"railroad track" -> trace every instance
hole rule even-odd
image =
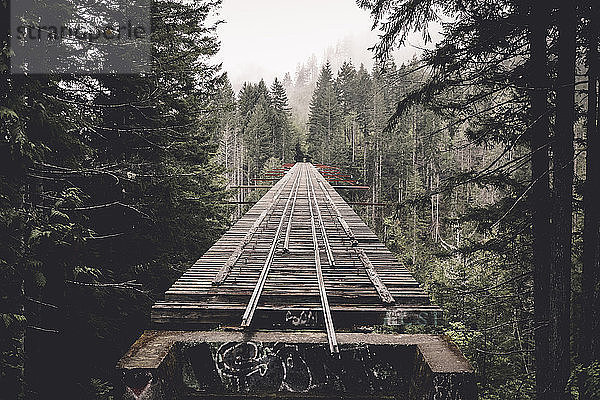
[[[417,320],[433,323],[441,318],[441,310],[430,304],[426,294],[403,266],[385,247],[336,192],[313,165],[299,162],[294,166],[218,241],[166,292],[165,299],[153,307],[152,319],[154,326],[182,329],[192,329],[209,326],[228,326],[236,324],[243,329],[266,328],[289,329],[326,328],[332,354],[338,351],[335,328],[349,329],[358,325],[372,325],[392,322],[397,326]]]

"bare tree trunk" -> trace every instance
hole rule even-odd
[[[383,197],[383,177],[382,179],[383,171],[383,153],[384,152],[380,151],[379,160],[379,184],[378,191],[377,202],[381,201]],[[378,216],[378,220],[380,224],[380,226],[383,221],[382,214],[382,208],[378,208],[377,211]]]
[[[564,0],[559,4],[558,21],[558,64],[556,104],[556,124],[553,151],[553,182],[552,205],[553,236],[551,246],[551,288],[550,321],[551,328],[550,339],[550,395],[552,399],[566,399],[565,389],[570,373],[570,307],[572,256],[572,200],[574,141],[574,98],[576,39],[576,9],[574,0]]]
[[[436,214],[435,223],[435,242],[437,243],[439,240],[439,232],[440,228],[439,217],[439,203],[440,195],[438,192],[436,195],[436,209],[435,216]],[[440,176],[438,171],[436,174],[436,191],[439,191]]]
[[[398,175],[398,203],[401,203],[402,201],[402,176],[399,170]]]
[[[600,211],[599,213],[597,223],[597,245],[596,278],[594,290],[594,307],[596,318],[594,319],[592,344],[593,356],[595,360],[600,360],[600,321],[597,319],[600,318],[600,263]],[[595,143],[592,147],[596,158],[598,154],[600,146],[600,91],[597,91],[596,110],[596,134]],[[598,87],[600,89],[600,53],[598,56],[596,66],[597,75],[596,75]],[[597,165],[594,173],[596,188],[598,187],[598,181],[600,178],[600,165]],[[599,7],[592,7],[592,8],[596,14],[596,23],[598,23],[600,12]],[[596,44],[600,45],[600,27],[595,33],[597,33],[598,43]],[[596,161],[600,164],[600,159]]]
[[[374,172],[373,181],[371,187],[371,202],[373,203],[377,200],[375,199],[376,193],[375,195],[376,189],[376,175]],[[371,206],[370,208],[371,220],[372,227],[374,228],[375,222],[375,214],[374,216],[375,211],[375,207]],[[374,161],[374,169],[376,172],[376,161]]]
[[[532,228],[534,240],[533,249],[534,306],[534,330],[536,375],[536,395],[538,400],[549,399],[550,381],[551,377],[549,369],[550,356],[549,341],[550,275],[550,218],[549,159],[548,150],[549,140],[548,97],[547,62],[547,33],[549,17],[549,11],[545,3],[533,0],[531,10],[529,39],[530,43],[530,55],[528,76],[530,81],[531,91],[530,99],[531,103],[531,118],[532,122],[530,141],[532,156],[531,161],[532,179],[533,185],[530,196],[530,207],[532,211]]]
[[[430,229],[431,237],[432,241],[435,241],[435,204],[433,192],[433,176],[431,163],[429,163],[427,170],[427,178],[428,188],[430,195],[430,216],[431,224]]]
[[[355,130],[356,124],[354,120],[353,119],[352,126],[352,133],[351,131],[352,136],[351,140],[352,146],[352,165],[354,168],[355,158]]]
[[[416,158],[417,146],[416,123],[416,112],[413,108],[413,112],[411,124],[411,128],[413,139],[412,169],[413,179],[413,193],[412,197],[413,203],[413,228],[412,237],[413,241],[412,246],[412,257],[413,267],[416,263],[416,258],[417,216],[417,181],[418,177],[417,175]]]
[[[595,294],[600,264],[600,213],[598,209],[600,202],[600,196],[597,191],[600,186],[600,164],[598,144],[599,129],[598,122],[598,68],[598,50],[599,30],[597,25],[600,21],[595,13],[600,12],[600,8],[592,1],[591,8],[590,26],[588,49],[588,96],[587,125],[586,174],[584,204],[584,256],[582,276],[582,302],[581,342],[579,353],[581,362],[585,365],[589,364],[598,355],[598,347],[596,343],[598,331],[598,314],[596,306]]]
[[[227,127],[224,133],[224,140],[225,170],[227,183],[227,187],[228,189],[231,183],[231,174],[229,168],[229,126],[227,123]]]
[[[328,120],[327,141],[326,145],[327,153],[327,162],[328,164],[332,162],[331,157],[331,149],[330,149],[332,138],[332,134],[331,129],[332,131],[331,116],[331,90],[329,90],[328,93]],[[325,161],[321,163],[325,164]]]
[[[241,186],[242,184],[241,169],[242,171],[242,163],[243,145],[239,137],[239,131],[235,133],[235,152],[236,156],[235,160],[236,164],[236,186]],[[242,189],[237,188],[237,199],[239,203],[237,206],[237,218],[241,218],[242,208],[243,195]]]
[[[378,93],[376,90],[373,95],[373,125],[374,129],[373,146],[373,150],[375,150],[375,154],[373,156],[373,168],[372,193],[372,202],[375,203],[376,199],[377,174],[378,168],[377,169],[378,152],[379,144],[378,140],[379,130],[379,120],[377,103],[378,101]],[[375,226],[375,208],[373,205],[371,208],[371,220],[374,228]]]

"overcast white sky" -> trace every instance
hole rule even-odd
[[[375,44],[377,35],[370,30],[371,22],[368,12],[359,8],[354,0],[224,0],[220,16],[226,22],[219,27],[219,36],[222,44],[220,58],[233,83],[249,80],[254,81],[263,77],[269,81],[275,76],[282,76],[287,72],[294,74],[298,62],[303,62],[313,54],[321,58],[326,48],[349,36],[359,37],[363,40],[368,36],[370,44]]]
[[[298,62],[305,62],[313,53],[320,62],[325,50],[343,40],[350,40],[355,47],[364,48],[364,55],[357,59],[352,60],[356,66],[372,57],[367,49],[376,43],[378,36],[376,32],[371,31],[372,22],[368,11],[359,8],[354,0],[224,0],[219,18],[226,21],[219,28],[218,33],[221,43],[221,51],[217,58],[222,62],[235,88],[245,81],[257,81],[263,77],[268,83],[276,76],[282,78],[286,72],[290,72],[293,79]],[[419,34],[409,35],[408,45],[394,53],[394,58],[400,62],[409,61],[424,45]],[[435,24],[428,29],[435,43],[439,37],[440,24]]]

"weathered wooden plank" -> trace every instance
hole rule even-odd
[[[296,176],[293,185],[292,190],[286,202],[284,210],[270,247],[269,253],[261,271],[261,274],[253,292],[245,312],[242,318],[241,327],[249,327],[250,325],[266,280],[268,274],[275,255],[275,250],[280,236],[285,216],[292,200],[297,192],[299,185],[299,176]],[[290,214],[290,219],[293,217]]]
[[[339,313],[335,308],[371,307],[356,316],[364,319],[365,324],[380,322],[390,306],[430,307],[428,297],[407,269],[382,245],[374,234],[325,179],[311,166],[303,164],[301,168],[292,169],[274,186],[226,233],[167,291],[161,313],[153,313],[152,320],[162,325],[185,325],[187,317],[189,326],[198,326],[203,322],[215,323],[220,316],[229,320],[232,314],[227,312],[227,304],[236,305],[235,316],[239,319],[257,287],[260,286],[260,294],[254,298],[256,316],[251,317],[262,325],[272,315],[269,310],[287,309],[307,305],[322,312],[320,285],[317,274],[315,257],[319,257],[319,263],[326,257],[330,262],[321,264],[322,286],[326,294],[333,321]],[[176,307],[182,302],[209,307],[212,314],[197,314],[198,320],[184,308]],[[316,229],[318,250],[315,251],[311,221]],[[300,174],[299,189],[294,194],[293,183]],[[380,310],[378,320],[368,316],[375,314],[375,310]],[[263,274],[265,263],[269,263],[268,272]],[[290,194],[293,196],[286,210]]]
[[[376,271],[368,257],[362,248],[356,246],[355,250],[360,258],[370,279],[378,293],[380,297],[384,303],[394,303],[395,301],[393,297],[390,293],[388,289],[379,276]]]
[[[364,250],[356,245],[353,245],[355,251],[359,257],[365,268],[366,273],[377,291],[381,299],[385,303],[394,303],[395,301],[393,297],[377,273],[372,263]],[[339,210],[329,195],[326,189],[321,184],[323,191],[334,209],[338,215],[340,222],[344,221]],[[352,231],[347,225],[343,228],[351,239],[355,236]]]
[[[317,217],[319,224],[320,229],[322,233],[322,237],[327,255],[328,260],[331,267],[335,266],[335,261],[329,240],[329,236],[328,236],[319,206],[314,190],[312,179],[308,179],[308,195],[311,199],[311,215],[312,213],[312,204],[314,204]]]
[[[280,195],[287,181],[284,181],[279,184],[281,185],[273,197],[273,199],[269,207],[265,208],[258,218],[255,221],[243,240],[235,249],[221,269],[215,277],[213,281],[213,285],[219,285],[223,283],[229,274],[231,270],[241,255],[246,245],[248,245],[264,220],[268,214],[276,205]]]

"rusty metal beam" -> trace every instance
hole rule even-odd
[[[370,186],[362,186],[342,185],[332,185],[333,188],[337,190],[337,189],[354,190],[369,190],[370,188]]]
[[[272,185],[240,185],[238,186],[232,186],[229,188],[234,189],[269,189],[273,187]]]

